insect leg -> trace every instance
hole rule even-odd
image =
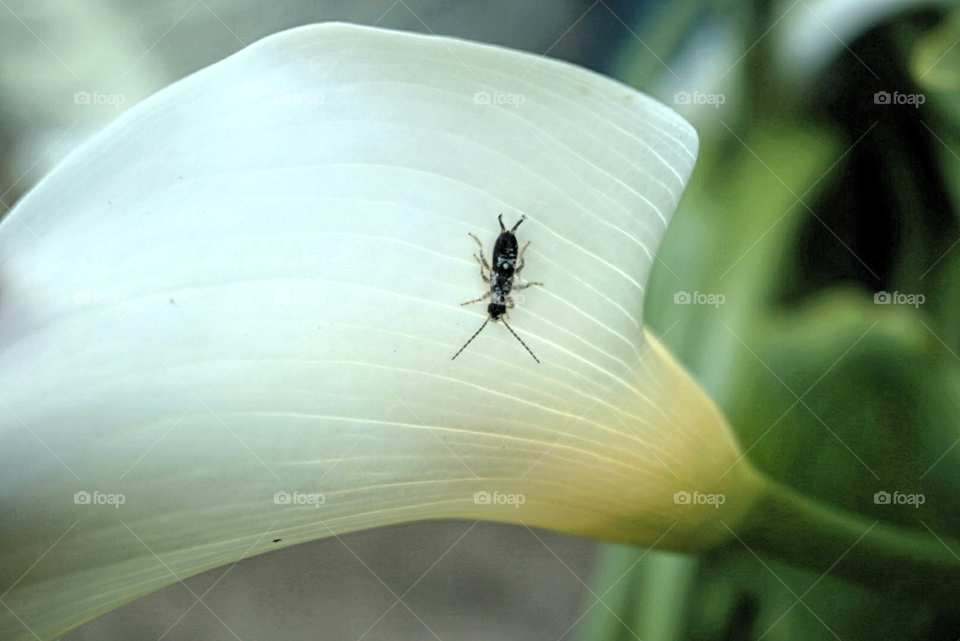
[[[491,292],[487,291],[484,295],[477,299],[465,302],[460,305],[462,306],[475,303],[480,302],[490,297],[491,296]]]
[[[472,233],[468,233],[477,243],[479,247],[480,257],[482,260],[482,266],[486,268],[488,271],[492,271],[492,269],[486,260],[481,241]]]
[[[481,276],[484,281],[488,284],[490,284],[490,280],[485,271],[484,266],[479,257],[475,253],[474,257],[480,266],[481,268]]]
[[[544,286],[543,282],[530,282],[528,283],[524,283],[516,284],[514,287],[515,290],[521,290],[533,286]]]
[[[525,264],[523,257],[523,255],[527,248],[531,244],[529,240],[521,249],[518,255],[518,265],[515,271],[515,276],[519,277],[520,273],[522,270]]]

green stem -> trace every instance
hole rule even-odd
[[[735,531],[741,542],[759,556],[768,556],[797,567],[848,579],[878,592],[900,599],[907,598],[925,601],[955,601],[960,595],[960,557],[953,551],[960,548],[960,543],[930,534],[909,531],[824,505],[773,480],[766,479],[766,490]]]

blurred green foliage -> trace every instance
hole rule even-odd
[[[734,37],[734,58],[747,51],[722,90],[726,97],[724,109],[703,110],[692,120],[702,138],[697,168],[661,249],[650,283],[645,320],[722,406],[751,462],[769,476],[826,503],[872,519],[942,536],[960,537],[960,434],[960,45],[960,17],[932,4],[889,13],[868,24],[808,77],[787,74],[778,66],[775,48],[789,21],[778,24],[787,10],[808,11],[814,3],[671,3],[637,35],[666,62],[660,64],[645,47],[630,49],[620,68],[626,83],[655,92],[704,20],[720,21]],[[580,636],[591,641],[693,639],[950,639],[960,637],[960,613],[885,598],[843,581],[760,559],[739,543],[697,559],[611,546],[602,555],[592,588],[603,604],[590,597]],[[875,491],[924,494],[921,507],[874,503]],[[724,295],[722,306],[674,304],[674,295],[681,291]],[[924,95],[923,105],[876,104],[877,91]],[[920,305],[875,302],[878,291],[925,297]]]

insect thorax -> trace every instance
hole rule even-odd
[[[505,273],[494,271],[491,273],[490,280],[491,289],[494,294],[499,293],[505,295],[510,293],[513,285],[513,273],[511,269],[511,273]]]

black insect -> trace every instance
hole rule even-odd
[[[525,219],[525,214],[508,232],[503,223],[501,214],[498,219],[500,224],[501,232],[495,242],[492,259],[493,267],[488,264],[484,255],[482,243],[473,233],[469,234],[477,243],[480,248],[480,256],[474,255],[481,268],[481,276],[491,289],[479,298],[461,304],[466,305],[482,301],[492,296],[492,301],[488,306],[488,317],[477,331],[453,357],[454,360],[485,327],[488,322],[502,322],[507,328],[527,350],[538,364],[540,362],[530,349],[505,321],[508,316],[507,310],[516,306],[511,295],[512,289],[521,290],[531,286],[543,286],[540,282],[522,283],[519,278],[524,265],[523,254],[529,245],[529,241],[518,253],[518,243],[514,232]]]

